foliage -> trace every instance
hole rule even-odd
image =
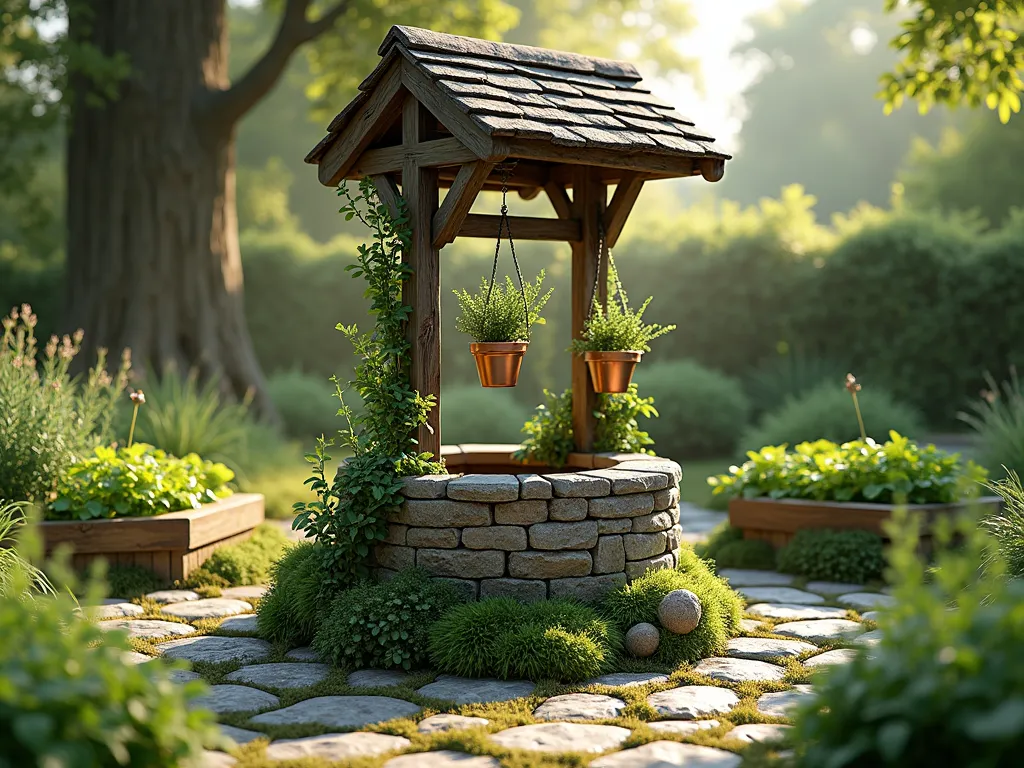
[[[574,447],[572,416],[572,392],[568,388],[559,395],[545,389],[544,394],[546,402],[539,405],[534,414],[522,427],[522,432],[525,436],[521,447],[513,456],[519,460],[532,460],[540,462],[544,465],[557,468],[563,466]]]
[[[52,497],[58,481],[72,463],[94,447],[111,439],[110,421],[114,402],[125,386],[130,363],[127,351],[113,378],[106,371],[106,355],[100,352],[95,366],[82,377],[72,379],[69,369],[80,348],[82,337],[80,330],[73,336],[51,337],[40,358],[34,331],[38,319],[27,304],[2,319],[3,333],[0,342],[0,440],[0,494],[11,501],[48,502]]]
[[[519,678],[576,682],[595,676],[608,668],[621,648],[622,637],[620,632],[590,607],[569,599],[556,599],[523,605],[509,598],[492,598],[455,607],[430,629],[430,658],[441,672],[473,677]]]
[[[695,361],[681,360],[642,365],[635,375],[636,384],[658,402],[659,418],[651,423],[650,431],[659,455],[678,460],[728,455],[732,453],[742,432],[749,424],[750,404],[739,381],[717,371],[707,369]]]
[[[187,509],[198,509],[202,504],[214,502],[231,494],[229,485],[235,474],[225,466],[204,460],[194,453],[177,458],[144,443],[137,443],[129,448],[96,447],[94,455],[75,462],[59,480],[56,500],[47,507],[47,516],[52,519],[73,519],[84,520],[134,516],[149,516]]]
[[[716,570],[727,568],[774,570],[776,566],[776,557],[774,548],[766,541],[755,539],[744,539],[742,530],[735,528],[724,522],[713,530],[705,543],[695,545],[694,550],[700,557],[714,562]]]
[[[979,459],[984,466],[992,468],[1004,467],[1014,471],[1024,471],[1024,390],[1015,369],[1011,369],[1009,379],[998,386],[990,376],[986,376],[989,388],[984,390],[981,397],[971,404],[969,412],[960,413],[960,418],[974,430]]]
[[[649,449],[655,442],[650,435],[640,427],[639,418],[656,419],[651,424],[652,431],[659,423],[659,412],[654,406],[654,397],[639,397],[637,384],[631,383],[626,393],[599,393],[597,399],[598,407],[595,413],[596,421],[594,448],[595,452],[654,453]]]
[[[1001,498],[1003,505],[1002,509],[982,519],[982,526],[996,542],[1001,559],[1010,575],[1018,578],[1024,576],[1024,488],[1017,473],[1013,470],[1009,470],[1006,478],[994,481],[988,487]]]
[[[432,625],[461,601],[457,588],[449,582],[433,579],[427,573],[408,569],[381,583],[366,583],[343,591],[336,596],[315,634],[312,646],[319,656],[337,666],[359,669],[369,667],[383,669],[398,668],[407,670],[424,666],[428,653],[428,633]]]
[[[474,295],[465,290],[454,290],[462,315],[456,319],[456,329],[469,335],[477,342],[506,342],[529,341],[531,327],[536,324],[543,325],[547,321],[539,314],[552,295],[553,288],[541,295],[541,286],[546,273],[541,269],[535,283],[523,282],[522,292],[516,288],[510,276],[506,275],[504,284],[482,278],[479,291]]]
[[[852,530],[804,529],[797,532],[791,542],[780,550],[778,557],[778,567],[780,571],[804,576],[808,579],[860,584],[881,579],[885,565],[882,538],[868,531]]]
[[[518,443],[520,430],[529,417],[529,409],[520,402],[509,389],[484,388],[477,385],[461,385],[442,390],[441,403],[441,419],[445,444],[476,443]]]
[[[165,588],[167,584],[150,569],[141,566],[115,563],[111,563],[108,568],[105,578],[110,595],[128,600]]]
[[[645,323],[643,316],[654,297],[648,297],[637,311],[629,307],[628,298],[619,280],[614,264],[610,263],[608,267],[608,297],[604,305],[595,299],[581,337],[573,340],[571,350],[579,355],[587,351],[650,351],[649,342],[676,329],[675,325],[663,326]]]
[[[268,377],[267,385],[269,394],[289,436],[306,441],[312,440],[319,436],[332,436],[337,428],[337,405],[332,386],[326,376],[318,376],[304,373],[296,369],[274,373]]]
[[[674,665],[723,654],[727,641],[738,629],[742,614],[743,601],[723,580],[716,577],[710,567],[685,545],[679,549],[680,561],[677,569],[652,570],[622,587],[608,594],[602,604],[602,611],[623,633],[638,622],[647,622],[659,627],[658,608],[662,600],[669,592],[679,589],[688,589],[698,596],[702,608],[702,618],[697,627],[687,635],[677,635],[662,629],[659,648],[653,659],[657,663]]]
[[[348,221],[357,218],[374,235],[371,245],[360,245],[358,263],[347,266],[354,278],[365,277],[374,331],[361,334],[356,325],[337,327],[351,343],[360,361],[355,369],[355,379],[350,383],[363,402],[363,410],[357,414],[345,401],[343,386],[335,380],[340,406],[339,413],[347,424],[339,433],[341,444],[353,454],[342,466],[331,483],[326,479],[327,450],[334,441],[318,440],[316,452],[306,457],[313,466],[313,477],[307,482],[319,500],[295,505],[297,515],[293,525],[321,543],[325,580],[342,585],[367,572],[365,562],[373,543],[386,537],[386,511],[401,503],[399,475],[441,473],[445,468],[430,455],[416,452],[415,432],[425,421],[434,402],[411,388],[408,372],[410,346],[405,335],[405,324],[412,309],[402,302],[402,288],[412,269],[401,260],[402,249],[410,247],[411,237],[404,200],[395,219],[378,199],[372,179],[364,179],[355,198],[344,184],[338,190],[344,201],[341,211]]]
[[[323,607],[329,604],[331,593],[328,585],[324,583],[321,570],[322,555],[320,545],[309,542],[300,542],[286,550],[283,556],[272,566],[270,587],[259,604],[257,618],[257,628],[260,636],[269,641],[292,647],[308,645],[313,640],[323,615]]]
[[[724,494],[732,498],[811,499],[822,501],[853,501],[886,504],[952,503],[978,494],[988,472],[970,460],[962,461],[959,454],[946,454],[932,445],[922,447],[893,431],[888,442],[880,445],[870,438],[866,442],[852,441],[841,445],[824,440],[799,444],[790,452],[785,445],[765,447],[758,452],[748,452],[748,461],[741,466],[730,467],[730,473],[707,479],[716,494]]]
[[[800,353],[791,352],[773,357],[744,377],[744,389],[750,399],[753,414],[758,417],[781,408],[788,400],[799,398],[830,383],[841,381],[846,372],[843,367],[832,361],[808,357]]]
[[[271,524],[263,524],[255,528],[250,538],[239,543],[218,547],[203,565],[203,569],[213,575],[222,577],[230,586],[257,585],[266,583],[273,566],[284,554],[288,546],[288,539],[278,526]]]
[[[756,450],[761,446],[787,444],[791,445],[821,439],[840,443],[860,438],[860,430],[850,395],[837,381],[836,383],[825,383],[801,396],[788,399],[781,408],[765,415],[757,426],[747,430],[740,439],[740,449]],[[916,437],[924,432],[921,416],[914,408],[898,401],[882,388],[865,386],[858,396],[868,436],[886,434],[891,430]]]
[[[917,555],[917,521],[903,514],[887,532],[893,540],[888,571],[896,603],[881,616],[881,641],[849,663],[835,666],[815,687],[816,696],[797,711],[794,735],[797,768],[876,766],[884,768],[950,765],[978,768],[1015,764],[1024,744],[1021,692],[1024,688],[1024,667],[1018,663],[1024,642],[1024,582],[1007,579],[998,559],[984,572],[977,568],[992,545],[969,514],[952,524],[942,521],[934,566]]]
[[[33,565],[19,550],[17,546],[18,532],[25,524],[26,507],[22,504],[6,504],[0,499],[0,599],[4,599],[41,594],[54,594],[54,590],[47,577],[41,570]]]

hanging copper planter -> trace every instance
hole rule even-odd
[[[588,351],[583,354],[590,372],[594,391],[600,393],[627,393],[634,370],[643,353],[639,351]]]
[[[470,350],[474,357],[481,385],[486,388],[516,387],[523,358],[528,346],[528,342],[483,342],[485,343],[470,343]]]

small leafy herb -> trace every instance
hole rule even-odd
[[[649,296],[637,311],[629,307],[628,298],[618,279],[614,264],[609,264],[608,277],[608,300],[604,306],[595,301],[591,316],[587,319],[581,339],[574,339],[570,348],[575,354],[590,351],[650,351],[649,342],[674,330],[676,325],[663,326],[643,323],[643,315],[653,298]]]
[[[496,280],[491,290],[489,280],[482,278],[479,292],[472,294],[465,290],[454,290],[462,315],[456,319],[456,329],[469,335],[477,342],[505,342],[528,341],[530,326],[546,324],[540,313],[552,294],[553,288],[541,295],[541,287],[546,273],[542,269],[535,283],[524,282],[523,293],[515,286],[510,276],[506,276],[504,284]]]

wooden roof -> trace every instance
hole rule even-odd
[[[399,58],[442,100],[458,111],[483,139],[501,137],[542,141],[564,148],[581,162],[589,149],[626,153],[726,160],[730,157],[713,149],[714,139],[642,86],[641,78],[632,64],[528,46],[499,43],[404,26],[393,26],[378,50],[383,60],[359,87],[359,95],[330,123],[328,135],[305,157],[308,163],[318,164],[334,142],[365,110],[372,96]]]

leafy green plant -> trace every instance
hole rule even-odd
[[[1024,389],[1015,368],[1011,368],[1008,380],[997,385],[991,375],[986,374],[987,389],[982,392],[982,396],[971,404],[969,411],[960,413],[959,418],[974,430],[980,463],[992,469],[1003,467],[1018,472],[1024,472]]]
[[[806,529],[797,532],[791,542],[778,552],[778,567],[780,571],[804,576],[809,579],[861,584],[882,578],[885,562],[882,537],[868,531],[855,530]]]
[[[546,321],[539,314],[552,295],[553,289],[540,293],[545,274],[542,269],[534,283],[524,282],[521,293],[514,284],[511,277],[506,275],[504,284],[482,278],[479,292],[472,294],[465,290],[454,290],[462,314],[456,320],[456,329],[469,335],[477,342],[505,342],[528,341],[530,328],[534,325],[543,325]]]
[[[245,541],[220,547],[207,559],[202,568],[210,574],[221,577],[229,586],[256,585],[266,583],[273,565],[281,558],[288,546],[288,539],[278,526],[270,524],[262,524],[254,529],[252,536]]]
[[[655,441],[650,434],[640,427],[639,418],[651,420],[651,430],[658,424],[659,411],[654,407],[655,398],[650,396],[645,398],[639,397],[637,384],[631,383],[626,393],[598,393],[597,402],[594,448],[595,452],[613,452],[650,454]]]
[[[348,266],[354,278],[364,277],[375,323],[372,332],[360,333],[356,325],[337,327],[351,343],[359,359],[351,384],[362,401],[363,409],[357,413],[345,402],[343,386],[334,378],[340,404],[339,413],[347,425],[338,432],[341,445],[352,453],[330,483],[327,479],[328,450],[335,442],[319,438],[315,452],[307,456],[314,473],[307,483],[318,496],[317,501],[296,503],[294,526],[319,541],[325,580],[345,586],[368,573],[367,562],[373,543],[386,537],[386,513],[401,503],[399,476],[445,472],[444,466],[427,453],[417,453],[415,433],[435,403],[411,388],[408,371],[410,346],[404,331],[411,308],[402,302],[402,288],[412,269],[401,260],[402,249],[410,247],[411,237],[404,200],[395,219],[377,197],[372,180],[364,179],[355,198],[343,184],[338,190],[344,201],[341,211],[348,221],[356,218],[374,234],[371,244],[359,246],[357,263]]]
[[[80,331],[73,336],[51,337],[41,354],[34,334],[38,319],[27,304],[2,319],[3,333],[0,339],[0,493],[10,501],[28,501],[42,504],[52,500],[57,483],[72,463],[94,447],[112,440],[111,419],[117,397],[126,385],[131,360],[126,350],[119,368],[113,376],[106,372],[106,352],[100,352],[95,366],[81,377],[73,378],[68,371],[80,349],[83,336]]]
[[[311,644],[320,657],[336,665],[353,668],[410,669],[422,667],[428,655],[428,634],[430,626],[461,601],[459,593],[452,583],[432,578],[423,571],[407,570],[381,583],[369,583],[344,590],[335,597]]]
[[[72,464],[58,482],[57,499],[47,507],[47,516],[52,519],[77,519],[81,520],[133,516],[149,516],[187,509],[194,509],[232,494],[228,485],[235,474],[224,465],[205,461],[195,454],[189,454],[179,459],[144,443],[137,443],[129,448],[97,447],[93,456]]]
[[[742,530],[724,523],[713,530],[706,543],[696,545],[694,549],[700,557],[714,561],[715,569],[730,568],[769,570],[774,570],[776,566],[776,556],[774,548],[766,541],[754,539],[744,539]]]
[[[313,639],[333,594],[329,585],[323,582],[321,567],[323,557],[320,551],[320,546],[311,542],[300,542],[286,550],[284,554],[271,569],[270,587],[259,604],[257,618],[257,628],[260,636],[267,640],[292,647],[308,645]]]
[[[855,501],[885,504],[903,503],[918,504],[955,502],[978,494],[988,472],[971,461],[962,461],[959,454],[946,454],[932,445],[922,447],[895,432],[890,432],[890,440],[882,445],[869,438],[866,442],[856,441],[840,445],[824,440],[799,444],[790,452],[785,445],[764,447],[758,452],[748,452],[748,461],[741,466],[732,466],[729,473],[707,478],[715,493],[733,498],[794,498],[824,501]]]
[[[1008,469],[1006,478],[994,481],[988,487],[1002,498],[1003,507],[1000,511],[985,517],[981,524],[997,543],[1000,556],[1010,574],[1015,577],[1024,576],[1024,488],[1017,473]]]
[[[444,426],[444,437],[446,444],[475,443],[515,443],[519,441],[519,435],[530,414],[529,408],[517,400],[511,389],[487,388],[474,385],[453,387],[442,390],[441,405],[441,422]],[[486,414],[486,418],[481,418],[481,414]]]
[[[17,548],[17,534],[25,524],[27,511],[25,504],[5,504],[0,500],[0,599],[24,596],[30,597],[37,594],[54,594],[54,590],[47,577],[41,570],[33,565]]]
[[[522,431],[524,438],[520,449],[513,455],[520,461],[531,460],[556,468],[563,466],[574,446],[572,419],[572,391],[567,389],[559,395],[545,388],[544,395],[546,401],[537,407],[533,416],[524,424]]]
[[[114,563],[109,565],[106,575],[106,581],[110,595],[125,599],[137,598],[149,593],[165,588],[168,584],[151,570],[140,566]]]

